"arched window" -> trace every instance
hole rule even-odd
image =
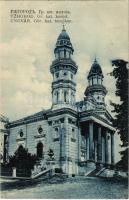
[[[40,141],[37,145],[37,156],[38,158],[42,158],[43,156],[43,145]]]
[[[61,55],[59,50],[58,53],[58,57],[60,60]]]
[[[66,58],[66,49],[64,49],[64,58]]]
[[[92,86],[93,84],[93,76],[92,78]]]
[[[4,148],[3,157],[3,161],[6,161],[7,157],[7,150],[5,146]]]
[[[58,72],[55,74],[56,78],[59,78],[59,72]]]
[[[99,77],[97,75],[97,84],[99,84]]]
[[[59,138],[59,128],[56,127],[54,131],[54,136],[53,134],[55,140],[56,137],[57,138]]]
[[[58,103],[59,94],[57,90],[57,101]]]
[[[64,102],[68,101],[67,100],[67,93],[68,92],[64,91]]]

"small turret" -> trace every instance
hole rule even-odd
[[[94,97],[96,101],[97,101],[99,105],[105,105],[105,95],[107,94],[107,90],[106,89],[103,85],[103,78],[104,78],[100,64],[97,62],[96,57],[94,61],[94,62],[91,67],[90,71],[87,78],[88,80],[88,86],[85,91],[85,96],[90,96]]]

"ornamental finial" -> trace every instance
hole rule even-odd
[[[97,61],[96,54],[95,56],[94,63],[98,62]]]
[[[65,31],[65,26],[63,22],[63,27],[62,31]]]

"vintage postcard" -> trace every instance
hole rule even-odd
[[[128,0],[104,0],[66,1],[46,0],[38,1],[34,0],[26,1],[27,0],[15,1],[0,1],[0,51],[1,63],[0,84],[1,88],[0,105],[1,111],[0,119],[1,123],[0,134],[0,158],[1,168],[0,175],[1,193],[1,198],[21,199],[59,199],[128,199],[128,136],[127,132],[128,106],[127,84],[128,72]]]

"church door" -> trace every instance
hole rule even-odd
[[[42,158],[43,156],[43,145],[40,141],[37,145],[37,156],[38,158]]]

